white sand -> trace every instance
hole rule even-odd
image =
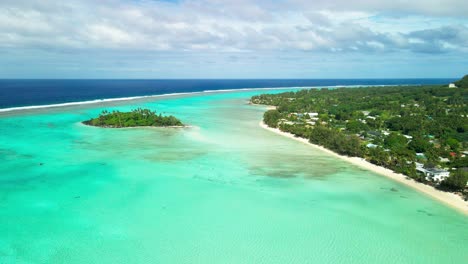
[[[411,187],[444,203],[467,215],[468,215],[468,202],[463,200],[461,197],[455,194],[438,190],[431,186],[421,183],[415,181],[402,174],[395,173],[391,170],[371,163],[362,158],[342,156],[321,146],[310,143],[307,139],[296,137],[293,134],[281,131],[277,129],[269,127],[261,121],[260,126],[265,129],[275,133],[301,142],[323,151],[329,154],[363,168],[387,177]]]

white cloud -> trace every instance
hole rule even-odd
[[[320,10],[349,11],[369,12],[388,13],[401,14],[399,15],[413,14],[427,16],[447,16],[451,17],[455,16],[467,18],[468,14],[465,10],[468,10],[468,2],[463,0],[414,0],[410,1],[406,0],[355,0],[351,1],[347,0],[316,0],[312,1],[308,0],[290,0],[289,3],[294,3],[294,6],[298,6],[303,9],[314,8]]]
[[[369,0],[349,1],[340,0],[330,1],[321,0],[315,1],[298,0],[276,1],[258,0],[254,1],[242,0],[189,0],[173,3],[162,1],[131,1],[117,0],[95,1],[69,1],[61,2],[46,0],[38,2],[4,0],[0,5],[0,47],[6,48],[77,49],[110,49],[162,51],[276,51],[296,50],[301,51],[327,51],[380,52],[402,50],[424,52],[465,51],[468,41],[466,13],[468,5],[465,1],[452,0],[440,1],[435,0],[421,1],[373,1]],[[452,36],[441,34],[448,31]]]

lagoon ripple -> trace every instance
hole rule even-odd
[[[0,117],[0,263],[334,263],[464,263],[468,258],[468,221],[467,217],[407,187],[371,172],[365,171],[318,150],[271,133],[258,127],[265,108],[245,104],[251,95],[273,91],[264,90],[163,97],[101,105],[71,106],[64,108],[43,109],[22,113],[8,113]],[[130,110],[136,107],[154,108],[161,112],[177,116],[193,127],[181,129],[164,129],[152,128],[108,130],[80,125],[81,121],[97,115],[104,109]]]

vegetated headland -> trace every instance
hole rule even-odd
[[[393,86],[323,89],[308,89],[295,92],[288,92],[277,94],[265,94],[251,97],[251,103],[277,107],[264,113],[263,124],[280,132],[289,133],[312,144],[321,146],[338,154],[344,156],[361,158],[362,162],[370,163],[390,170],[397,174],[402,174],[416,181],[433,187],[440,191],[456,193],[466,200],[468,199],[468,106],[468,75],[459,81],[452,84],[442,85],[408,86]],[[464,201],[462,210],[468,213],[468,204]]]
[[[96,118],[95,118],[82,122],[83,124],[93,126],[109,128],[119,128],[142,127],[184,127],[184,124],[180,120],[175,117],[171,115],[167,116],[163,116],[162,114],[158,114],[154,111],[147,109],[138,108],[128,112],[113,111],[111,112],[105,110]]]

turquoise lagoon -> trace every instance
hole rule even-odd
[[[0,118],[0,263],[292,263],[468,263],[468,217],[396,182],[356,167],[320,151],[262,129],[258,125],[265,108],[247,104],[247,98],[264,90],[162,97],[124,102],[45,109],[3,114]],[[80,122],[96,115],[103,109],[128,110],[139,106],[148,107],[176,116],[193,127],[181,129],[148,128],[132,129],[106,129],[83,126]]]

